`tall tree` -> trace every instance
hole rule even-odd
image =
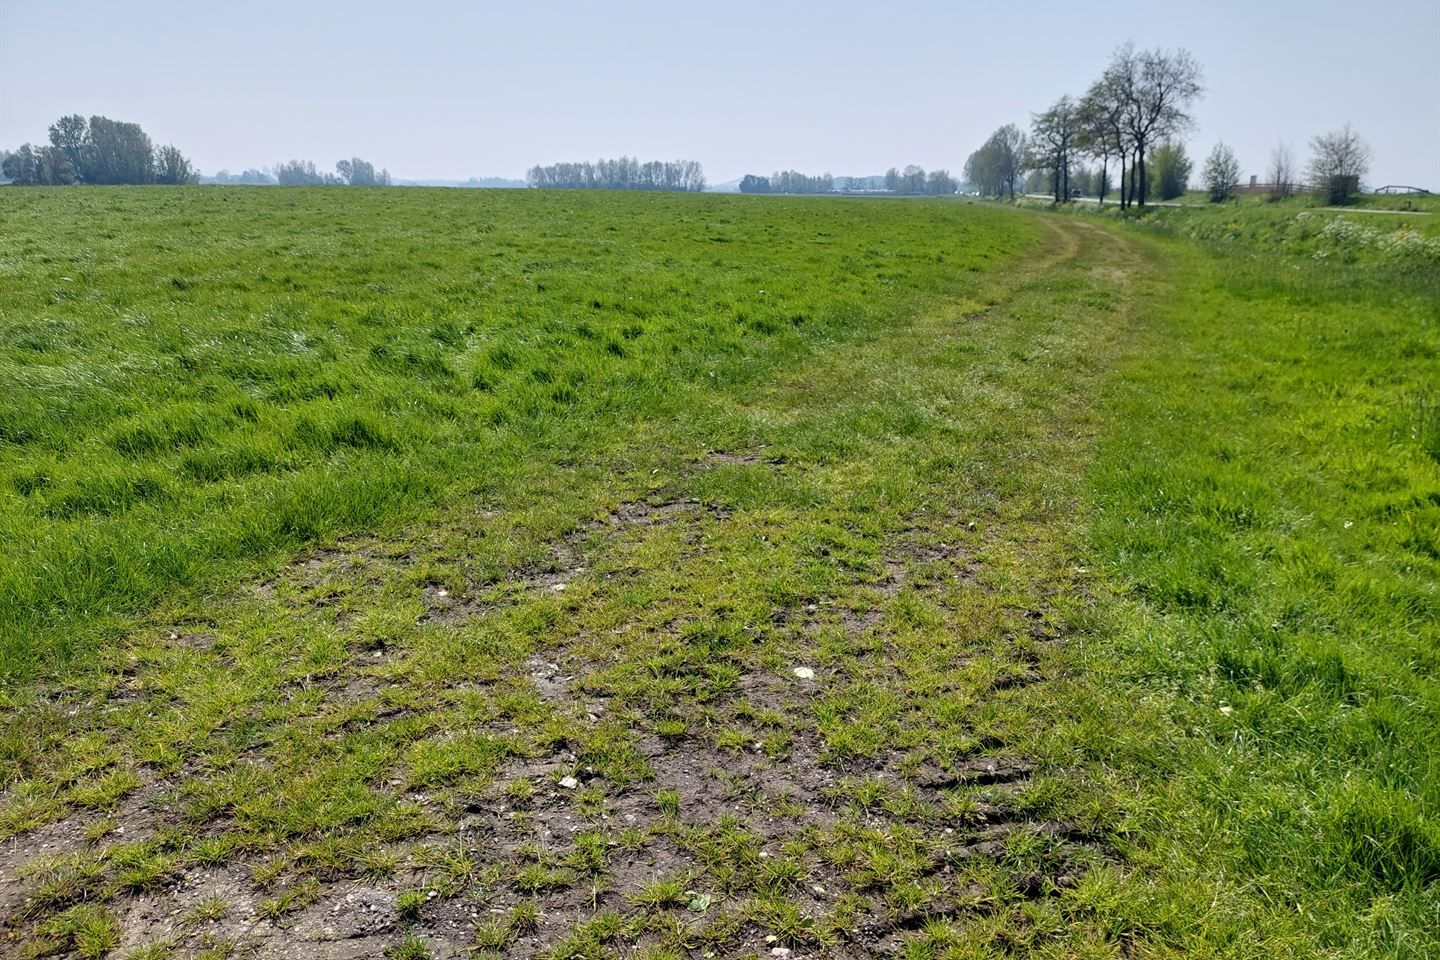
[[[101,116],[91,116],[80,171],[83,181],[98,184],[141,184],[153,181],[154,151],[151,141],[138,124],[117,121]]]
[[[899,192],[904,195],[919,195],[925,193],[926,173],[924,169],[916,165],[910,164],[905,167],[900,176]]]
[[[6,155],[3,161],[3,172],[6,178],[16,185],[23,186],[35,185],[38,181],[39,167],[33,146],[26,143],[13,152]]]
[[[358,157],[347,160],[343,159],[337,162],[336,169],[339,180],[351,186],[388,186],[390,182],[390,176],[387,170],[382,170],[377,173],[373,164]]]
[[[1069,174],[1075,142],[1079,130],[1078,113],[1075,101],[1068,94],[1057,100],[1050,108],[1033,118],[1030,142],[1031,154],[1027,166],[1051,171],[1055,203],[1067,202],[1070,198]]]
[[[927,175],[925,188],[927,194],[937,196],[953,195],[956,191],[958,186],[953,176],[943,169],[931,170]]]
[[[1224,202],[1231,197],[1240,177],[1240,166],[1233,151],[1222,142],[1218,142],[1207,159],[1202,171],[1202,177],[1212,202],[1219,203]]]
[[[1125,158],[1124,123],[1125,100],[1118,94],[1117,83],[1123,74],[1115,75],[1113,62],[1111,69],[1087,91],[1077,107],[1077,129],[1075,146],[1078,151],[1099,161],[1101,166],[1094,190],[1102,206],[1110,185],[1109,164],[1112,158],[1118,160],[1120,167],[1120,180],[1124,180]]]
[[[1346,204],[1359,191],[1362,178],[1368,173],[1371,156],[1370,147],[1348,123],[1342,129],[1314,137],[1311,142],[1312,156],[1308,166],[1308,177],[1312,188],[1334,205]]]
[[[1008,124],[996,130],[983,145],[967,158],[963,171],[965,178],[978,192],[998,198],[1003,197],[1008,191],[1010,198],[1014,199],[1014,186],[1022,171],[1027,145],[1025,136],[1014,124]]]
[[[274,173],[277,182],[284,186],[313,186],[336,182],[334,177],[319,172],[312,161],[302,161],[297,159],[286,162],[277,163]]]
[[[1166,140],[1157,145],[1148,160],[1152,167],[1153,178],[1159,197],[1163,201],[1172,200],[1185,195],[1193,165],[1183,144],[1175,140]]]
[[[1203,73],[1197,61],[1183,48],[1173,52],[1157,49],[1135,53],[1129,44],[1118,52],[1111,65],[1120,67],[1121,93],[1125,101],[1124,126],[1134,159],[1132,190],[1140,206],[1144,207],[1148,194],[1146,154],[1155,144],[1184,132],[1194,121],[1190,108],[1203,91]]]
[[[3,174],[18,186],[68,185],[77,181],[74,168],[65,152],[53,146],[34,146],[28,143],[23,145],[15,152],[6,156],[3,162]]]
[[[83,116],[77,114],[62,117],[49,127],[49,138],[51,145],[64,153],[77,173],[82,170],[85,146],[88,138],[88,124]]]
[[[1271,197],[1276,198],[1287,196],[1293,191],[1294,167],[1293,155],[1288,145],[1281,141],[1271,152],[1268,173],[1269,188]]]

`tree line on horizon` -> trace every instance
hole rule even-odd
[[[1046,190],[1060,203],[1079,195],[1093,195],[1102,202],[1118,187],[1121,209],[1183,195],[1194,167],[1179,137],[1193,126],[1192,105],[1203,92],[1201,67],[1187,51],[1138,50],[1129,42],[1114,53],[1104,72],[1078,100],[1066,94],[1033,118],[1028,134],[1012,123],[998,128],[964,163],[964,180],[976,192],[997,197]],[[23,144],[15,153],[0,151],[0,173],[17,185],[116,184],[192,184],[202,180],[191,162],[174,144],[156,148],[139,124],[75,115],[64,116],[49,127],[48,145]],[[538,188],[663,190],[697,192],[706,186],[702,165],[692,160],[639,162],[634,156],[590,162],[538,165],[527,171],[526,184]],[[808,175],[791,169],[766,176],[747,174],[739,183],[739,192],[753,194],[885,193],[899,195],[951,195],[962,186],[946,169],[890,168],[883,177],[847,178],[840,189],[832,174]],[[1358,193],[1372,157],[1368,144],[1349,125],[1311,139],[1312,156],[1305,169],[1310,187],[1340,205]],[[390,172],[358,157],[337,161],[334,173],[319,170],[312,161],[289,160],[270,170],[220,171],[208,182],[231,184],[390,186]],[[1240,165],[1231,148],[1219,141],[1201,168],[1201,179],[1212,200],[1223,203],[1239,189]],[[1268,191],[1277,198],[1301,190],[1291,149],[1282,143],[1272,152],[1266,173]]]
[[[854,183],[869,178],[848,178],[844,187],[836,188],[836,179],[829,172],[819,175],[808,175],[792,170],[775,172],[769,177],[752,174],[745,175],[739,183],[738,190],[745,194],[768,194],[807,195],[856,192]],[[883,190],[864,188],[859,192],[903,195],[952,195],[958,191],[959,183],[948,171],[941,169],[928,172],[916,165],[907,165],[902,171],[892,166],[883,177]]]
[[[49,186],[79,184],[162,184],[179,185],[200,183],[200,175],[188,158],[174,145],[156,147],[139,124],[112,120],[98,115],[88,118],[75,114],[62,117],[48,128],[48,145],[25,144],[13,152],[0,154],[0,172],[12,183],[23,186]],[[388,170],[376,170],[372,163],[357,157],[337,161],[335,173],[318,172],[313,162],[293,160],[278,164],[273,174],[251,169],[233,178],[223,171],[215,182],[302,185],[388,186],[391,182]]]
[[[235,175],[223,169],[208,178],[204,182],[224,185],[341,186],[392,186],[392,178],[387,169],[376,170],[373,164],[358,157],[337,161],[334,173],[318,170],[313,161],[295,159],[277,163],[273,170],[249,168]]]
[[[601,189],[699,192],[704,190],[706,181],[702,165],[693,160],[655,161],[641,162],[636,157],[623,156],[613,159],[601,159],[595,162],[564,162],[531,167],[526,174],[526,181],[531,187],[546,189]]]
[[[1170,201],[1186,192],[1193,167],[1180,138],[1195,125],[1191,107],[1204,92],[1202,67],[1187,50],[1138,50],[1129,42],[1115,51],[1103,73],[1079,99],[1064,94],[1044,111],[1033,115],[1028,134],[1012,123],[999,128],[965,161],[964,178],[983,195],[1013,198],[1017,187],[1036,193],[1046,183],[1057,204],[1088,192],[1102,202],[1118,186],[1120,208],[1143,207],[1154,196]],[[1313,138],[1307,172],[1310,188],[1324,195],[1330,203],[1343,204],[1358,192],[1372,156],[1368,146],[1349,126]],[[1223,202],[1237,193],[1241,168],[1233,150],[1221,141],[1216,144],[1202,167],[1201,180],[1212,201]],[[1295,166],[1289,147],[1282,142],[1272,153],[1267,171],[1269,193],[1277,197],[1296,192]],[[1098,162],[1098,169],[1086,169],[1085,158]],[[1109,176],[1112,162],[1117,167],[1117,178]]]
[[[156,148],[150,138],[138,124],[118,121],[98,115],[87,118],[76,114],[62,117],[48,128],[49,144],[37,145],[26,143],[0,160],[0,170],[8,180],[20,185],[118,184],[184,184],[198,182],[198,174],[187,157],[172,144]]]
[[[358,157],[336,161],[334,173],[319,171],[313,162],[295,159],[276,164],[273,175],[274,182],[282,186],[391,186],[391,178],[388,170],[382,169],[377,172],[373,164]]]

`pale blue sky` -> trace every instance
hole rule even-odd
[[[329,168],[340,156],[360,155],[404,178],[518,177],[533,163],[616,155],[699,159],[713,183],[784,167],[864,175],[911,162],[958,171],[968,153],[1002,122],[1021,123],[1062,93],[1082,93],[1118,42],[1190,49],[1205,66],[1208,87],[1190,143],[1197,160],[1220,138],[1233,145],[1247,174],[1261,172],[1274,142],[1288,140],[1302,163],[1310,136],[1351,121],[1375,149],[1371,183],[1413,183],[1440,190],[1440,0],[1284,3],[1222,0],[1182,5],[1125,2],[909,3],[645,2],[497,4],[409,0],[403,3],[238,1],[229,3],[0,0],[0,147],[45,139],[47,125],[62,113],[100,114],[141,123],[157,141],[179,144],[205,172],[265,165],[298,156]]]

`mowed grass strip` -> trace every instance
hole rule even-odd
[[[11,680],[75,665],[122,634],[135,614],[177,590],[223,588],[243,571],[265,570],[305,545],[356,530],[391,529],[459,498],[493,495],[536,461],[591,459],[644,422],[706,417],[711,398],[759,383],[775,366],[971,287],[972,277],[1012,261],[1035,233],[1027,222],[955,205],[899,205],[527,192],[115,191],[6,191],[0,199],[7,228],[0,280],[0,610],[0,674]]]

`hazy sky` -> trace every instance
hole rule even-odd
[[[1205,67],[1207,89],[1190,142],[1197,163],[1218,138],[1234,146],[1246,173],[1261,173],[1274,142],[1288,140],[1302,162],[1310,136],[1351,121],[1374,148],[1371,185],[1399,182],[1440,189],[1440,0],[1148,3],[1072,0],[1065,2],[752,3],[628,2],[309,2],[266,0],[154,2],[0,0],[0,147],[45,140],[47,125],[62,113],[100,114],[141,123],[157,142],[175,142],[206,172],[266,165],[298,156],[328,168],[341,156],[359,155],[403,178],[519,177],[533,163],[617,155],[699,159],[712,183],[788,167],[816,173],[869,174],[909,163],[959,170],[967,154],[1002,122],[1022,123],[1062,93],[1082,93],[1119,42],[1190,49]]]

